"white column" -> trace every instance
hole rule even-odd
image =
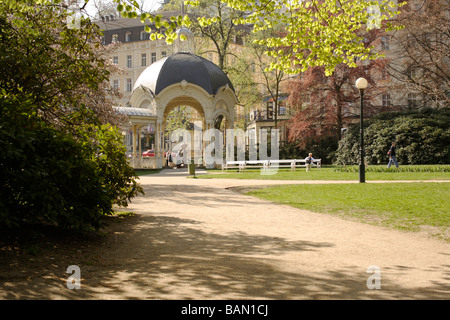
[[[137,134],[136,125],[133,125],[132,128],[132,154],[134,160],[136,157],[136,138]]]
[[[156,125],[156,133],[155,137],[156,147],[155,153],[156,152],[155,156],[156,158],[156,167],[158,168],[162,168],[163,166],[163,153],[162,146],[163,144],[161,140],[162,140],[162,119],[158,119]]]
[[[142,138],[141,140],[142,136],[142,125],[140,125],[137,127],[138,133],[137,137],[138,139],[139,156],[140,159],[142,156]]]
[[[211,143],[211,132],[207,130],[209,130],[214,128],[214,121],[212,120],[206,120],[206,129],[205,131],[209,133],[209,137],[205,137],[203,144],[203,153],[205,152],[206,146],[207,144]],[[206,158],[207,157],[203,156],[203,161],[207,169],[214,169],[214,164],[207,164],[206,162]],[[206,139],[207,141],[207,142],[205,141]]]

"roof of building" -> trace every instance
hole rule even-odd
[[[185,81],[190,84],[194,84],[199,86],[212,95],[217,93],[220,88],[227,85],[234,91],[232,84],[226,74],[216,65],[212,62],[208,60],[191,53],[185,52],[179,52],[167,57],[159,60],[152,64],[143,71],[136,82],[133,90],[141,86],[150,90],[154,95],[158,95],[161,91],[171,85]]]
[[[102,31],[123,29],[136,27],[140,27],[144,28],[147,25],[154,26],[154,23],[147,20],[143,23],[137,18],[126,18],[118,17],[111,15],[107,16],[103,16],[101,20],[94,21],[99,26]],[[153,15],[161,15],[163,19],[170,20],[170,16],[177,16],[181,14],[181,11],[167,11],[163,12],[154,12]]]
[[[130,116],[153,117],[151,116],[153,116],[152,112],[148,109],[143,108],[123,107],[115,107],[115,109],[118,113],[123,114]]]

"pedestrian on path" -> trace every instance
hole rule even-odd
[[[389,169],[392,164],[392,163],[397,167],[395,168],[399,168],[399,166],[396,159],[396,142],[394,141],[391,146],[388,152],[389,157],[389,161],[387,167]]]

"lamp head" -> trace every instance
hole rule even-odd
[[[368,84],[367,80],[364,78],[358,78],[356,81],[355,85],[359,90],[363,90],[367,88]]]

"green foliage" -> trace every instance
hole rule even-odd
[[[414,173],[440,173],[440,172],[444,173],[450,172],[450,165],[408,165],[402,166],[398,168],[388,168],[385,166],[375,166],[371,165],[366,168],[366,172],[373,173],[380,173],[391,172],[395,171],[397,174],[402,172],[407,173],[409,172]],[[348,172],[355,173],[359,172],[359,166],[343,166],[341,167],[336,167],[333,171],[340,172]]]
[[[392,141],[397,141],[397,159],[399,163],[404,165],[411,164],[450,164],[450,110],[446,108],[441,110],[431,109],[427,109],[420,112],[402,113],[391,113],[383,114],[366,121],[365,122],[364,134],[366,157],[369,164],[382,164],[388,162],[387,150],[388,151]],[[348,165],[357,164],[359,160],[359,123],[349,129],[339,143],[339,147],[336,156],[336,163]]]
[[[140,193],[143,193],[142,187],[138,185],[135,179],[136,175],[134,169],[130,167],[125,157],[126,149],[121,131],[116,127],[107,125],[95,126],[91,125],[81,126],[77,128],[77,138],[84,138],[84,147],[90,151],[90,159],[95,165],[96,172],[98,172],[101,178],[103,186],[111,203],[121,206],[126,207],[129,201]]]
[[[99,228],[102,215],[113,213],[113,204],[126,206],[129,199],[143,190],[135,183],[133,171],[126,162],[120,132],[104,125],[94,131],[84,130],[84,136],[74,136],[60,132],[41,121],[36,113],[30,112],[31,106],[29,102],[1,97],[0,102],[0,147],[2,151],[0,158],[0,225],[17,226],[23,223],[50,223],[66,227],[81,228]]]
[[[331,75],[337,65],[342,63],[352,67],[356,67],[356,60],[376,59],[381,56],[372,50],[373,48],[365,48],[362,39],[356,32],[363,29],[378,28],[385,24],[384,29],[389,30],[395,28],[389,20],[397,14],[399,5],[395,5],[393,1],[342,0],[337,4],[335,0],[316,0],[300,1],[282,0],[278,1],[266,0],[257,1],[239,0],[224,0],[228,6],[250,13],[239,21],[240,23],[253,24],[253,31],[270,30],[282,26],[285,31],[277,36],[262,39],[259,43],[271,48],[268,54],[276,59],[272,64],[271,69],[278,69],[290,73],[298,73],[299,66],[304,71],[311,67],[318,66],[323,66],[327,75]]]
[[[333,160],[336,150],[338,146],[338,142],[336,138],[331,136],[326,136],[316,140],[311,139],[304,148],[299,147],[297,142],[292,142],[286,143],[280,147],[280,159],[302,159],[306,157],[309,153],[313,153],[313,157],[322,160],[322,164],[331,164]]]
[[[125,149],[120,131],[106,122],[115,120],[111,105],[106,105],[104,97],[106,90],[102,86],[109,73],[104,53],[99,47],[100,31],[83,19],[79,29],[68,29],[67,24],[67,12],[58,8],[57,3],[45,0],[34,2],[23,0],[0,1],[0,226],[20,226],[24,223],[42,223],[81,229],[100,227],[102,215],[113,214],[113,205],[126,206],[131,198],[143,192],[135,180],[136,176],[125,157]]]
[[[354,68],[357,60],[377,59],[383,55],[374,52],[373,47],[365,48],[362,37],[358,36],[356,32],[365,29],[382,28],[387,31],[403,28],[392,23],[392,18],[399,14],[398,9],[407,2],[398,3],[390,0],[382,1],[354,0],[341,0],[338,5],[335,0],[315,0],[301,1],[281,0],[277,1],[269,0],[252,1],[246,0],[222,0],[228,8],[247,13],[233,20],[234,24],[252,25],[254,32],[265,30],[284,30],[279,35],[262,39],[258,43],[269,48],[267,54],[275,58],[269,70],[279,69],[287,73],[298,73],[300,67],[304,71],[311,67],[318,66],[323,66],[327,75],[331,75],[338,64],[345,64]],[[158,15],[144,14],[139,18],[143,21],[147,19],[159,29],[158,35],[164,36],[170,45],[177,37],[174,32],[176,26],[190,26],[190,21],[188,17],[176,17],[172,20],[166,21]],[[135,2],[132,7],[122,0],[114,0],[118,5],[117,9],[125,17],[131,17],[130,12],[139,11],[139,7]],[[197,19],[202,27],[210,26],[222,18],[206,16]],[[184,3],[193,6],[200,6],[204,1],[188,0]]]
[[[188,130],[190,127],[190,122],[192,119],[192,112],[191,107],[187,106],[180,106],[175,108],[169,112],[166,118],[166,123],[165,132],[170,135],[174,132],[179,129],[184,129]]]
[[[97,49],[100,44],[100,33],[98,27],[85,20],[81,20],[81,28],[68,29],[67,24],[67,13],[61,12],[47,1],[42,5],[33,4],[23,0],[0,1],[0,84],[2,88],[8,88],[8,92],[19,95],[25,93],[32,98],[34,103],[44,115],[48,115],[50,121],[57,117],[59,121],[72,121],[68,113],[61,110],[61,104],[75,106],[79,111],[85,107],[80,103],[81,95],[85,95],[87,89],[94,91],[99,90],[99,84],[109,78],[109,70],[106,66],[106,61]]]

